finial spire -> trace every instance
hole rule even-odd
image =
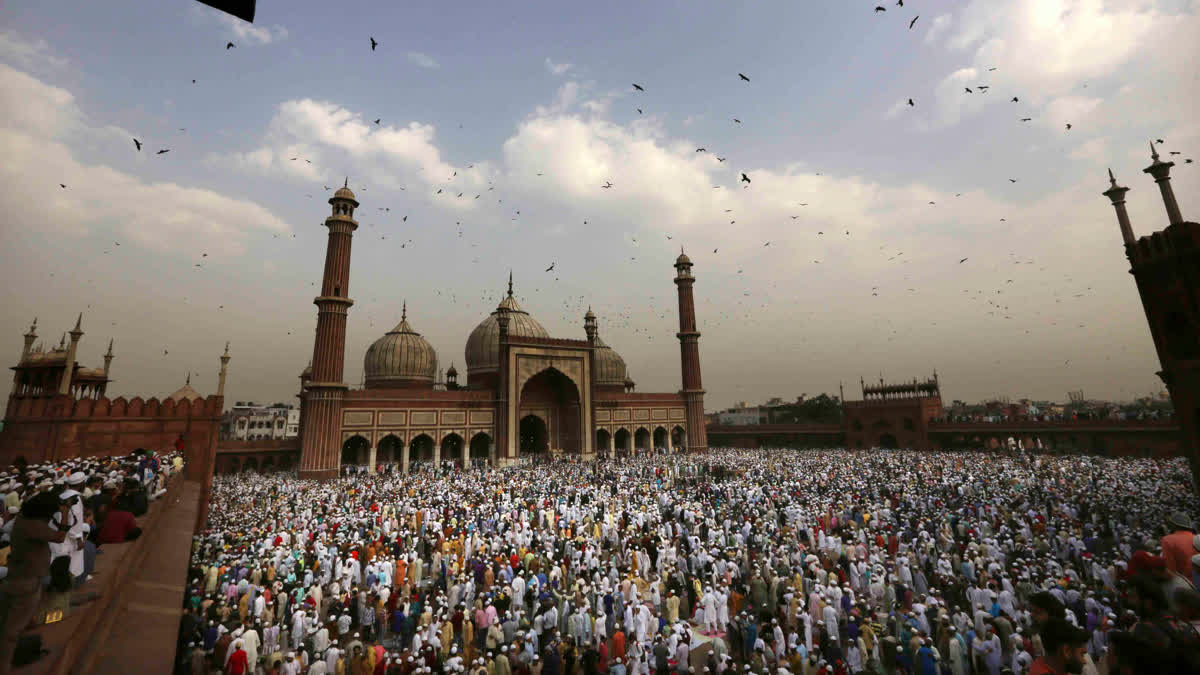
[[[230,343],[231,342],[227,341],[225,347],[224,355],[228,356],[229,355],[229,351]]]
[[[107,351],[106,356],[111,356],[112,354],[113,342],[113,338],[110,338],[110,340]]]
[[[1156,162],[1160,159],[1156,149],[1154,142],[1150,141],[1151,154],[1152,160]]]
[[[406,300],[404,300],[402,304],[402,321],[406,321]]]
[[[510,269],[508,281],[508,286],[507,293],[508,297],[513,297],[513,281],[512,272]]]
[[[190,371],[189,371],[186,378],[185,385],[186,386],[190,386],[190,379],[191,375]]]
[[[81,328],[82,312],[80,312],[77,318],[77,322],[72,332],[81,332]]]
[[[344,184],[344,188],[348,188],[348,175],[345,179]]]
[[[1109,167],[1108,172],[1110,179],[1110,183],[1113,188],[1116,188],[1117,186],[1114,175],[1111,169]]]

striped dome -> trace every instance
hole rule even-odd
[[[594,381],[596,385],[610,385],[623,386],[628,376],[626,364],[621,356],[610,347],[597,335],[595,339],[594,362]]]
[[[406,306],[400,323],[368,348],[364,361],[365,380],[367,388],[385,388],[396,385],[414,383],[434,383],[437,367],[437,357],[434,349],[421,335],[413,331],[406,319]]]

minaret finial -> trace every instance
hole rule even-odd
[[[1160,159],[1155,146],[1154,141],[1150,141],[1151,154],[1152,160],[1156,162]]]
[[[348,175],[345,179],[344,183],[344,187],[347,188],[348,188]]]
[[[1110,183],[1113,188],[1116,188],[1117,186],[1114,175],[1111,169],[1109,167],[1108,172],[1110,179]]]
[[[508,297],[513,297],[513,282],[512,271],[510,270],[508,281],[508,286],[507,293]]]
[[[113,341],[114,343],[113,338],[110,338],[110,340],[107,351],[106,356],[112,356]]]
[[[227,341],[225,346],[225,350],[224,355],[228,356],[229,354],[230,341]]]
[[[406,321],[406,300],[404,300],[402,304],[402,321]]]
[[[73,330],[76,332],[81,332],[81,328],[82,312],[80,312],[77,319],[77,322]]]
[[[189,371],[186,378],[185,385],[186,386],[190,386],[190,379],[191,375],[190,371]]]

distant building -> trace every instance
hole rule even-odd
[[[729,425],[754,425],[762,423],[765,420],[763,410],[759,407],[736,407],[716,414],[718,424]]]
[[[299,434],[300,410],[293,405],[278,403],[270,405],[260,405],[256,403],[240,401],[222,415],[221,426],[221,438],[227,440],[260,440],[294,438]]]

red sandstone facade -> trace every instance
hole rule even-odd
[[[1167,386],[1181,430],[1181,444],[1192,465],[1194,478],[1200,481],[1200,224],[1184,221],[1170,182],[1170,172],[1173,162],[1162,162],[1152,141],[1151,146],[1151,165],[1143,171],[1152,176],[1159,187],[1169,222],[1166,229],[1135,239],[1125,205],[1125,194],[1129,189],[1118,185],[1110,170],[1109,175],[1111,187],[1102,194],[1109,197],[1115,208],[1130,268],[1138,289],[1162,370],[1157,373]]]
[[[502,466],[529,458],[563,454],[587,458],[640,451],[698,451],[706,448],[697,330],[692,291],[691,263],[684,254],[676,261],[683,389],[676,393],[637,393],[620,356],[600,338],[594,313],[584,316],[584,339],[554,338],[516,302],[510,277],[507,295],[469,336],[466,350],[467,382],[461,385],[452,364],[442,384],[434,349],[409,324],[406,302],[400,323],[371,346],[364,358],[365,388],[351,390],[343,381],[346,314],[353,302],[348,298],[351,238],[358,224],[351,218],[358,203],[348,187],[341,188],[330,201],[334,213],[326,221],[329,233],[321,295],[314,300],[319,309],[312,364],[301,376],[300,476],[321,479],[338,475],[341,465],[391,466],[408,472],[413,462],[485,462]]]

